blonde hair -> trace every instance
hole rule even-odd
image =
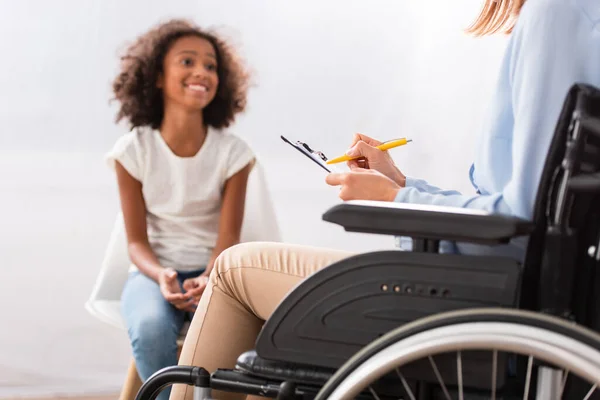
[[[466,32],[475,36],[479,36],[492,35],[498,33],[511,33],[522,6],[526,0],[485,0],[484,4],[480,13],[476,20],[466,30]]]

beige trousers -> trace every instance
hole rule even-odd
[[[179,362],[180,365],[191,365],[203,367],[211,373],[218,368],[233,368],[239,355],[254,348],[257,336],[264,322],[272,313],[287,293],[306,277],[318,270],[353,254],[348,252],[287,244],[254,242],[235,246],[223,252],[216,261],[205,292],[202,297],[185,340]],[[193,399],[193,388],[185,385],[174,385],[170,400]],[[213,391],[213,397],[221,399],[242,399],[244,395]]]

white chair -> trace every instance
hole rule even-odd
[[[98,276],[90,296],[85,305],[88,312],[101,321],[117,328],[125,330],[125,324],[120,311],[120,300],[123,288],[127,280],[130,262],[127,249],[127,243],[122,214],[119,213],[115,222]],[[281,235],[263,170],[259,162],[256,162],[248,181],[244,219],[241,234],[241,242],[262,241],[281,241]],[[129,369],[120,397],[121,400],[133,400],[141,384],[134,361],[132,359]],[[181,347],[187,326],[186,326],[179,341]]]

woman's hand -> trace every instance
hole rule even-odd
[[[171,268],[163,268],[158,275],[158,281],[161,293],[166,300],[178,309],[185,311],[195,311],[195,307],[193,305],[193,298],[187,293],[182,293],[177,277],[177,272]]]
[[[359,167],[353,166],[351,172],[341,173],[334,173],[327,175],[326,182],[332,186],[341,186],[339,196],[343,201],[354,200],[393,201],[401,188],[398,184],[388,177],[373,169],[364,169]]]
[[[395,182],[399,187],[405,187],[406,178],[396,166],[393,160],[387,151],[381,151],[375,147],[383,143],[379,141],[362,134],[355,134],[350,149],[345,153],[349,156],[361,158],[348,161],[348,166],[352,169],[359,168],[375,170],[386,176]]]

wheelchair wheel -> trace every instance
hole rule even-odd
[[[425,398],[460,399],[469,398],[464,374],[465,356],[471,352],[485,353],[490,364],[492,373],[486,377],[486,389],[474,398],[499,398],[497,376],[505,376],[497,362],[500,353],[524,361],[523,378],[519,386],[520,398],[527,399],[534,394],[539,399],[559,399],[563,396],[567,382],[577,381],[585,385],[584,393],[576,398],[590,399],[600,385],[600,335],[567,321],[542,314],[510,309],[475,309],[437,314],[405,325],[383,336],[366,347],[345,363],[318,393],[316,400],[352,399],[367,394],[377,400],[384,399],[385,395],[377,392],[377,383],[390,376],[396,377],[397,385],[402,385],[404,398],[414,400],[418,397],[410,386],[404,370],[417,361],[431,369],[431,375],[435,376],[439,397],[427,396]],[[451,385],[444,381],[435,359],[441,357],[452,357],[454,380]]]

